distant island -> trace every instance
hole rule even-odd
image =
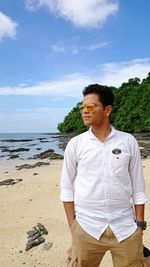
[[[142,80],[142,81],[137,77],[129,79],[127,83],[124,82],[119,88],[114,87],[110,86],[115,96],[115,101],[112,114],[111,115],[111,123],[119,130],[133,133],[150,132],[150,71],[147,77]],[[87,127],[83,124],[80,112],[79,111],[79,107],[81,103],[77,103],[77,104],[68,114],[64,119],[64,121],[58,124],[58,130],[63,133],[81,133],[87,130]]]

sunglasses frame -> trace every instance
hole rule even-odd
[[[94,104],[95,103],[90,103],[88,104],[81,104],[79,108],[80,112],[82,113],[85,108],[87,109],[89,113],[93,113],[94,112],[96,107],[100,107],[99,106]],[[94,109],[92,110],[90,110],[89,106],[90,106]]]

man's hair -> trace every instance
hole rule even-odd
[[[91,84],[84,88],[83,92],[82,92],[84,96],[89,95],[87,94],[91,94],[93,93],[98,95],[99,96],[99,100],[103,105],[105,108],[108,104],[109,105],[113,106],[114,98],[114,94],[112,92],[111,88],[108,87],[103,85],[95,84]]]

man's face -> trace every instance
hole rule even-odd
[[[83,101],[83,105],[94,104],[95,107],[93,112],[89,112],[85,105],[85,107],[82,112],[82,116],[84,124],[88,126],[92,126],[99,127],[103,126],[105,123],[109,121],[109,116],[112,110],[112,106],[111,105],[104,107],[103,108],[103,104],[100,102],[98,94],[92,93],[85,96],[84,97]]]

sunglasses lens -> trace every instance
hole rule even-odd
[[[90,113],[94,112],[95,107],[94,104],[90,104],[86,106],[89,113],[90,111]]]
[[[83,111],[85,107],[86,106],[82,105],[79,107],[80,112],[84,112]]]
[[[91,113],[94,112],[95,108],[95,105],[93,104],[89,104],[85,105],[83,104],[79,107],[80,111],[80,112],[84,112],[83,111],[85,107],[88,111],[89,112]]]

